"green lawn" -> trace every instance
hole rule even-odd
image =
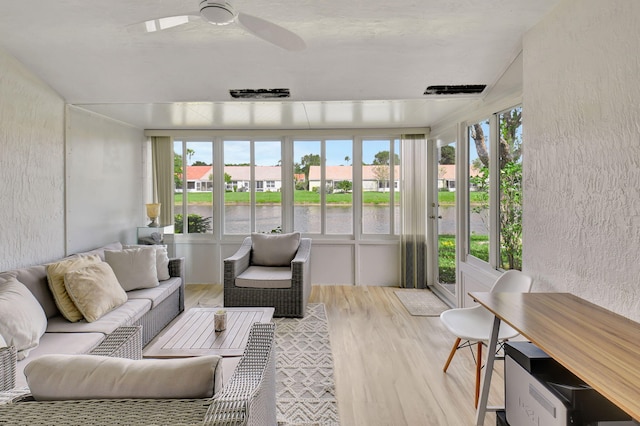
[[[294,191],[295,204],[320,204],[320,194],[315,192],[307,191]],[[363,192],[363,200],[365,204],[382,205],[389,203],[389,193],[375,192]],[[279,204],[281,201],[281,192],[256,192],[256,204]],[[188,192],[188,202],[191,204],[212,204],[212,193],[208,192]],[[249,204],[250,198],[250,193],[246,192],[225,192],[225,203]],[[352,193],[335,193],[326,195],[327,204],[352,204]],[[174,200],[176,204],[181,204],[183,199],[183,193],[176,193]],[[396,193],[396,201],[399,202],[400,198],[400,194]]]
[[[442,283],[455,283],[456,278],[455,273],[455,235],[439,235],[439,281]],[[489,249],[489,239],[487,235],[481,235],[471,234],[471,254],[481,259],[488,261]]]

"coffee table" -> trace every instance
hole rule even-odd
[[[256,322],[269,323],[272,319],[275,308],[232,308],[210,307],[200,307],[187,310],[178,321],[163,331],[156,341],[143,350],[143,358],[172,358],[208,355],[219,355],[225,357],[237,357],[242,355],[245,349],[251,325]],[[227,325],[225,330],[220,332],[214,331],[214,313],[223,308],[227,313]]]

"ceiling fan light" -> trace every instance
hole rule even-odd
[[[200,13],[208,22],[214,25],[227,25],[234,21],[236,14],[230,3],[223,1],[217,1],[205,0],[200,3]]]

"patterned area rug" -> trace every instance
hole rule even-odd
[[[327,319],[324,304],[308,304],[305,318],[273,318],[276,325],[276,394],[279,426],[339,426],[339,419],[333,374],[333,364]]]
[[[396,295],[411,315],[416,316],[439,316],[444,311],[450,309],[446,304],[435,295],[432,291],[424,289],[425,290],[404,289],[406,290],[398,290],[394,291]]]

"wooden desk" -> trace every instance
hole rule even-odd
[[[489,347],[495,347],[500,321],[504,321],[589,385],[636,420],[640,420],[640,324],[568,293],[468,293],[471,297],[494,314],[495,320]],[[476,425],[483,425],[486,409],[495,352],[489,349],[476,421]]]
[[[275,308],[190,308],[182,315],[177,322],[163,331],[156,341],[143,350],[143,358],[168,358],[187,357],[207,355],[219,355],[225,357],[236,357],[242,355],[246,346],[250,329],[253,323],[258,322],[269,323],[272,319]],[[214,313],[220,309],[224,309],[227,313],[227,328],[221,332],[214,332]]]

